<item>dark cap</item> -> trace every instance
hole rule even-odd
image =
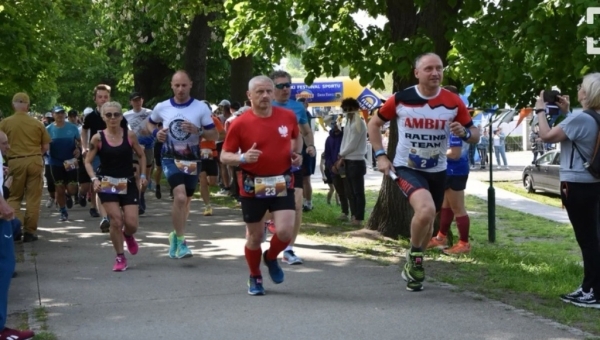
[[[142,94],[139,92],[134,92],[130,95],[129,100],[133,100],[137,98],[143,98]]]
[[[72,109],[68,111],[68,116],[78,116],[78,111],[74,109]]]
[[[61,112],[65,112],[65,111],[64,107],[60,106],[61,105],[57,105],[53,107],[52,112],[55,113]]]

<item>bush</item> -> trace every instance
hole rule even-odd
[[[519,151],[523,151],[523,137],[521,136],[510,136],[506,137],[505,142],[506,152]]]

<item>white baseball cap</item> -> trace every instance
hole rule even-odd
[[[88,107],[84,109],[83,114],[84,116],[89,114],[93,112],[93,109],[90,107]]]

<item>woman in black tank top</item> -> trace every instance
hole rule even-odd
[[[88,153],[85,160],[85,167],[92,181],[93,189],[97,192],[103,207],[106,211],[110,222],[110,236],[117,255],[112,271],[123,271],[127,269],[127,260],[125,259],[123,241],[127,244],[128,251],[134,256],[138,251],[138,245],[134,237],[138,227],[138,209],[140,188],[137,188],[132,161],[134,151],[138,157],[140,169],[140,186],[146,185],[146,162],[144,150],[140,145],[134,132],[124,129],[120,125],[123,118],[121,106],[118,102],[108,102],[101,107],[102,118],[106,123],[107,128],[94,135],[91,139]],[[96,174],[92,165],[94,158],[97,154],[100,159],[100,165]]]

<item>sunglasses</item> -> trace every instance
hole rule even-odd
[[[289,83],[285,83],[275,84],[275,87],[278,89],[291,88],[291,83],[287,82]]]
[[[111,113],[112,112],[108,112],[104,114],[106,118],[117,118],[121,117],[122,113],[117,112]]]

